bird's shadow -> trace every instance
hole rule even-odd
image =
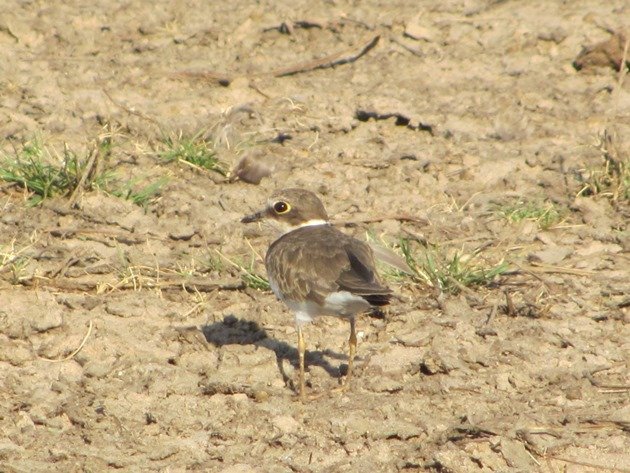
[[[292,379],[284,372],[283,360],[289,360],[296,369],[299,365],[298,350],[285,342],[270,337],[265,329],[255,322],[241,319],[229,314],[221,321],[201,326],[201,330],[207,342],[219,347],[227,345],[252,345],[264,348],[274,352],[276,357],[276,364],[285,383],[295,388]],[[340,360],[347,360],[346,356],[330,350],[318,351],[307,350],[305,361],[307,366],[318,366],[322,368],[332,377],[341,379],[342,373],[341,367],[331,365],[324,357]]]

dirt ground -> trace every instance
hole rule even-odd
[[[65,146],[86,154],[98,139],[111,139],[113,146],[106,165],[121,179],[144,183],[169,178],[156,197],[143,206],[99,190],[81,193],[72,207],[64,195],[30,207],[23,189],[0,182],[0,472],[198,471],[251,472],[424,471],[447,472],[630,472],[630,342],[629,207],[627,197],[592,193],[589,178],[603,168],[608,145],[625,154],[630,148],[630,80],[606,65],[576,70],[572,64],[584,45],[593,45],[629,25],[630,9],[626,0],[528,1],[449,0],[444,2],[323,2],[83,1],[5,0],[0,10],[0,134],[5,155],[36,137],[58,153]],[[417,250],[480,252],[475,260],[490,267],[506,261],[511,269],[488,286],[473,286],[451,295],[409,279],[387,280],[400,297],[382,318],[360,318],[359,375],[346,392],[337,392],[346,362],[348,325],[327,317],[308,327],[308,389],[315,399],[297,403],[291,386],[296,374],[296,336],[291,314],[267,291],[246,286],[234,262],[264,274],[261,257],[274,234],[266,227],[240,224],[240,217],[260,207],[273,189],[290,186],[315,190],[344,231],[365,239],[367,232],[389,246],[407,237]],[[243,157],[272,171],[257,185],[157,159],[165,136],[204,134],[215,142],[219,159],[231,168]],[[532,219],[510,221],[499,210],[518,201],[555,207],[560,218],[547,227]],[[600,145],[604,130],[612,140]]]

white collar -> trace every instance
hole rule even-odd
[[[321,219],[313,219],[306,221],[298,225],[292,226],[283,231],[282,234],[283,235],[299,229],[305,227],[328,225],[329,225],[329,222],[325,220]]]
[[[312,219],[298,225],[293,228],[296,229],[304,227],[311,226],[327,225],[328,221],[321,219]]]

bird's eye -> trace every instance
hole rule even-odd
[[[291,207],[290,206],[289,204],[283,201],[277,201],[273,206],[274,211],[278,214],[283,214],[289,211]]]

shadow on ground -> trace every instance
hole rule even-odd
[[[293,380],[284,372],[283,361],[288,360],[296,369],[298,365],[298,350],[284,341],[280,341],[270,337],[264,328],[260,327],[258,323],[229,315],[221,321],[201,326],[201,330],[207,342],[217,347],[228,345],[253,345],[267,349],[275,353],[278,369],[285,383],[293,387]],[[323,368],[331,377],[339,379],[343,376],[347,367],[345,363],[339,366],[333,366],[325,358],[331,358],[337,360],[347,360],[347,356],[330,350],[314,351],[306,349],[306,367],[315,366]]]

